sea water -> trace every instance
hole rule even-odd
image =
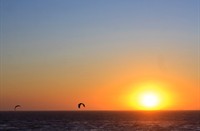
[[[4,131],[88,131],[146,131],[200,131],[200,111],[24,111],[8,112],[2,111],[0,114],[0,130]]]

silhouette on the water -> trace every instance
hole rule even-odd
[[[22,107],[19,105],[17,105],[14,107],[14,111],[16,111],[17,108]]]
[[[80,110],[81,106],[85,107],[85,104],[84,103],[80,103],[79,102],[78,107]]]

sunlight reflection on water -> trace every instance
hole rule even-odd
[[[79,131],[86,130],[98,131],[101,130],[125,130],[148,131],[200,131],[200,111],[178,112],[157,112],[153,113],[135,112],[100,112],[102,111],[91,112],[87,111],[81,112],[67,111],[69,112],[0,112],[0,130],[51,130],[81,130]]]

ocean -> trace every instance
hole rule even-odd
[[[0,111],[0,130],[3,131],[200,131],[200,111],[18,111],[14,112],[4,111]]]

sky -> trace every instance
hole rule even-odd
[[[200,21],[200,0],[41,0],[0,0],[1,29],[0,36],[1,41],[0,52],[1,63],[0,78],[0,110],[12,110],[15,105],[19,104],[22,106],[21,110],[77,110],[77,103],[82,102],[86,104],[85,110],[130,110],[145,109],[139,107],[136,96],[150,90],[157,93],[163,101],[159,108],[165,110],[200,110],[200,91],[199,78],[200,43],[199,39]]]

